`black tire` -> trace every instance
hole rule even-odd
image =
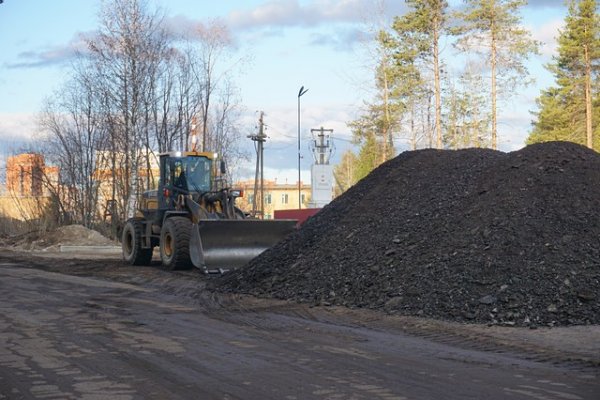
[[[144,225],[143,220],[139,219],[129,219],[123,228],[121,239],[122,245],[123,259],[131,265],[148,265],[151,263],[152,255],[152,248],[146,249],[142,248],[142,240]]]
[[[190,269],[192,266],[189,253],[189,244],[192,225],[191,221],[185,217],[170,217],[165,221],[161,230],[160,245],[160,254],[163,266],[170,270]]]

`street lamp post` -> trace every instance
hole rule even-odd
[[[300,97],[305,94],[308,90],[302,86],[299,91],[298,94],[298,150],[298,192],[299,200],[298,198],[299,205],[298,209],[301,209],[301,163],[300,140],[301,131],[300,116]]]

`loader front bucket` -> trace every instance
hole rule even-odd
[[[198,224],[193,226],[190,241],[190,257],[193,264],[206,272],[221,272],[241,267],[264,251],[277,243],[294,230],[297,220],[200,220]]]

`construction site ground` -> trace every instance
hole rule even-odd
[[[230,294],[217,294],[205,288],[211,279],[196,270],[176,272],[164,271],[158,264],[148,267],[127,267],[116,254],[95,254],[18,251],[0,248],[0,399],[430,399],[600,399],[600,325],[537,328],[490,326],[394,315],[369,310],[310,305]]]

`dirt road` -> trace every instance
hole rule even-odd
[[[416,319],[391,317],[377,313],[325,307],[310,308],[302,305],[262,300],[217,296],[205,290],[206,278],[196,271],[176,273],[162,271],[158,267],[128,268],[116,260],[85,260],[35,257],[2,251],[0,255],[0,398],[13,399],[453,399],[600,399],[600,331],[597,326],[539,330],[460,325]]]

